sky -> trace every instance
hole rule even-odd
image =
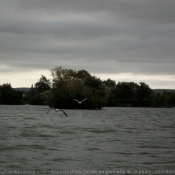
[[[136,82],[134,83],[144,82],[153,89],[175,89],[175,0],[0,0],[0,85],[6,83],[10,83],[12,87],[30,87],[38,81],[43,74],[47,79],[52,79],[50,70],[60,66],[66,69],[80,70],[84,69],[92,75],[104,80],[109,79],[119,82]]]

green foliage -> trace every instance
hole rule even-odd
[[[141,82],[138,89],[138,98],[139,100],[150,99],[152,94],[153,94],[153,92],[148,85],[142,82]]]
[[[35,90],[37,94],[44,92],[48,90],[50,90],[50,82],[46,77],[42,75],[38,82],[36,83],[35,84]]]
[[[110,88],[115,88],[116,84],[117,83],[113,80],[109,79],[105,80],[103,82],[107,88],[112,89]]]
[[[43,96],[41,96],[42,93],[50,90],[51,88],[51,84],[50,82],[45,76],[41,75],[41,78],[37,81],[39,82],[36,82],[34,87],[32,86],[34,85],[32,85],[30,90],[28,94],[26,95],[25,99],[26,103],[28,103],[34,105],[44,105],[46,100],[45,99]]]
[[[137,84],[133,82],[119,82],[115,87],[111,88],[110,93],[108,100],[108,106],[121,106],[126,107],[135,106],[133,107],[140,106],[152,106],[153,104],[152,99],[151,101],[151,96],[153,92],[146,83],[141,83]]]
[[[136,95],[133,87],[133,83],[124,82],[120,83],[122,82],[119,82],[116,87],[116,93],[119,99],[135,99]]]
[[[76,71],[68,69],[64,69],[61,67],[59,67],[52,70],[51,71],[53,78],[52,91],[51,89],[52,98],[50,106],[54,107],[65,108],[71,108],[75,109],[79,108],[84,109],[99,109],[105,106],[106,100],[105,89],[101,80],[95,76],[91,76],[88,72],[84,70]],[[80,105],[75,101],[72,99],[76,99],[81,100],[85,98],[89,99]]]
[[[162,93],[154,93],[152,97],[153,101],[153,106],[158,107],[175,107],[175,92],[173,91],[165,91],[161,94]]]
[[[4,84],[0,86],[0,104],[5,104],[12,105],[16,104],[17,105],[23,104],[23,95],[21,91],[17,91],[12,88],[11,85],[12,84],[6,83],[8,84]]]
[[[76,109],[100,109],[105,106],[109,106],[134,107],[167,107],[175,106],[175,91],[165,91],[162,93],[155,93],[146,83],[142,82],[138,84],[131,82],[119,82],[116,84],[115,80],[108,79],[103,81],[99,78],[90,74],[90,73],[85,70],[81,70],[77,71],[70,69],[64,69],[61,67],[55,67],[57,68],[50,70],[53,78],[51,83],[45,76],[41,75],[41,78],[36,82],[34,86],[32,84],[30,91],[23,93],[20,91],[16,91],[12,88],[10,84],[4,84],[0,86],[0,104],[20,104],[27,103],[35,105],[47,105],[51,107],[59,108]],[[73,99],[82,100],[86,98],[88,99],[80,105]]]

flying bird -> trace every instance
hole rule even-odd
[[[51,108],[46,112],[49,113],[51,109],[54,109],[57,113],[59,111],[63,112],[66,117],[67,117],[67,114],[64,110],[60,109]]]
[[[85,99],[81,101],[80,101],[76,99],[73,100],[77,101],[80,105],[83,101],[87,100],[87,98]]]

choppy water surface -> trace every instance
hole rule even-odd
[[[105,108],[102,110],[65,110],[69,116],[67,117],[61,112],[56,113],[52,111],[47,115],[47,106],[32,106],[28,105],[20,106],[0,106],[0,163],[1,173],[5,174],[4,170],[48,170],[47,173],[57,174],[62,171],[62,174],[66,173],[75,174],[126,174],[129,169],[131,174],[139,174],[139,171],[154,170],[175,170],[175,108]]]

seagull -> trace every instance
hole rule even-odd
[[[76,99],[73,100],[77,101],[80,105],[83,101],[87,100],[87,98],[85,99],[81,101],[80,101]]]
[[[65,114],[66,118],[67,116],[67,114],[64,110],[60,109],[51,108],[46,112],[49,113],[51,109],[54,109],[56,112],[61,111]]]

